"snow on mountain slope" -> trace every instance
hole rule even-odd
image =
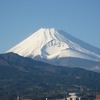
[[[64,57],[73,57],[86,59],[96,61],[100,61],[100,49],[92,46],[76,38],[61,30],[59,30],[52,28],[48,29],[50,28],[41,28],[41,29],[34,33],[23,41],[14,47],[12,48],[8,51],[6,52],[13,52],[25,57],[29,57],[34,58],[38,56],[38,57],[48,59],[52,59],[59,58],[57,59]]]

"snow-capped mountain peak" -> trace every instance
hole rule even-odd
[[[53,28],[42,28],[40,29],[36,32],[34,33],[23,41],[14,47],[9,50],[8,52],[13,52],[23,56],[28,57],[34,58],[38,56],[38,57],[48,59],[52,59],[64,57],[71,57],[82,58],[86,59],[93,60],[97,61],[100,60],[100,54],[98,52],[99,49],[98,49],[89,45],[84,42],[81,41],[65,32],[64,31]],[[89,51],[91,50],[87,47],[90,47],[94,49],[95,48],[95,50],[93,51]]]
[[[65,32],[64,31],[53,28],[41,28],[30,36],[21,42],[20,43],[9,50],[6,52],[13,52],[25,57],[29,57],[33,59],[41,61],[52,64],[57,65],[64,66],[79,67],[91,70],[99,71],[100,73],[100,49],[93,46],[76,38]]]
[[[34,59],[41,60],[45,62],[51,60],[49,61],[54,60],[56,62],[58,59],[71,57],[85,59],[96,61],[100,61],[100,49],[99,49],[88,44],[76,38],[65,32],[64,31],[53,28],[42,28],[40,29],[24,40],[14,47],[12,48],[8,51],[6,52],[13,52],[25,57],[30,57]],[[52,63],[51,61],[50,63]],[[47,61],[44,61],[45,60]]]

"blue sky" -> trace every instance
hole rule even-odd
[[[61,29],[74,36],[88,43],[100,48],[100,0],[0,0],[0,53],[3,53],[20,42],[21,41],[26,38],[34,32],[41,28],[50,28],[55,27],[53,28]]]

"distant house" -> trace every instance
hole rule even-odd
[[[67,100],[81,100],[81,97],[79,97],[75,94],[77,93],[69,93],[69,97],[68,95]]]

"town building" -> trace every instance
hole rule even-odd
[[[81,97],[79,97],[75,94],[77,93],[69,93],[69,97],[68,95],[67,100],[81,100]]]

